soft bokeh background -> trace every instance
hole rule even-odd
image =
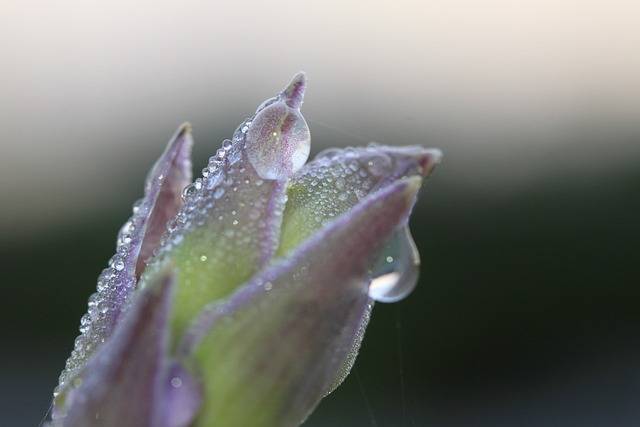
[[[116,229],[128,217],[132,201],[141,195],[143,177],[178,124],[188,119],[195,127],[197,169],[255,106],[281,88],[295,71],[306,70],[310,84],[303,111],[311,127],[314,149],[378,142],[390,144],[423,144],[443,149],[446,159],[427,184],[411,222],[424,263],[420,285],[410,298],[398,304],[377,306],[355,371],[309,420],[307,426],[635,426],[640,424],[640,291],[638,287],[640,182],[640,8],[635,1],[383,1],[151,2],[65,0],[50,2],[0,1],[0,220],[2,272],[0,425],[35,426],[44,413],[100,270],[113,252]]]

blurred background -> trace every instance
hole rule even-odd
[[[305,425],[312,426],[640,426],[640,289],[638,285],[640,213],[640,7],[636,1],[503,0],[383,1],[151,2],[61,0],[54,2],[1,0],[0,5],[0,170],[1,350],[0,425],[36,426],[45,412],[98,274],[113,253],[116,231],[129,215],[131,203],[142,194],[143,178],[180,122],[194,124],[196,171],[260,102],[278,92],[298,69],[308,72],[309,86],[303,111],[311,128],[314,153],[329,146],[361,145],[371,141],[389,144],[422,144],[443,149],[446,158],[426,185],[411,222],[423,260],[421,282],[411,297],[397,304],[377,306],[355,369],[344,385],[322,403]]]

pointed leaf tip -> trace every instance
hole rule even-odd
[[[436,166],[442,161],[443,154],[441,150],[433,148],[429,149],[422,149],[422,153],[419,154],[418,158],[418,162],[420,166],[422,176],[425,177],[429,176],[433,171]]]
[[[282,93],[282,95],[286,103],[290,108],[299,109],[303,101],[304,95],[306,88],[306,74],[301,71],[294,76],[288,85]]]
[[[81,319],[81,335],[76,339],[73,351],[59,380],[59,385],[53,395],[68,391],[69,386],[82,369],[89,358],[112,333],[119,319],[123,307],[136,288],[138,279],[146,265],[146,261],[160,244],[161,237],[164,232],[167,221],[177,213],[182,204],[181,191],[191,180],[191,151],[193,143],[190,123],[185,123],[178,128],[165,149],[148,174],[145,182],[144,197],[133,205],[133,214],[120,230],[117,241],[117,252],[111,260],[98,279],[97,291],[89,299],[88,313]]]

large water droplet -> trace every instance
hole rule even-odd
[[[418,252],[407,225],[396,232],[382,250],[372,269],[372,278],[369,288],[369,296],[373,299],[380,302],[396,302],[408,296],[415,287],[418,281],[420,260]]]
[[[286,179],[301,168],[308,158],[310,149],[310,132],[307,124],[299,110],[291,108],[284,102],[277,102],[268,106],[259,112],[253,121],[247,132],[245,147],[248,158],[251,164],[262,179]]]

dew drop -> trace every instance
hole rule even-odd
[[[187,200],[191,198],[196,194],[197,194],[198,189],[195,184],[190,184],[183,190],[182,195],[183,200]]]
[[[310,144],[310,133],[306,122],[299,110],[288,107],[285,102],[276,102],[259,111],[254,120],[254,124],[246,130],[245,150],[250,163],[262,179],[277,180],[288,178],[302,167],[309,156]]]
[[[182,386],[182,382],[181,378],[177,377],[173,377],[170,381],[172,387],[176,388],[180,388]]]
[[[219,187],[214,191],[213,196],[215,199],[219,199],[224,195],[225,191],[226,190],[222,187]]]
[[[138,212],[144,201],[143,199],[139,199],[133,204],[132,209],[133,214],[139,213]]]
[[[369,296],[373,299],[380,302],[396,302],[408,296],[415,287],[418,279],[420,261],[418,252],[407,225],[396,232],[382,250],[379,259],[372,268],[372,278],[369,288]]]

